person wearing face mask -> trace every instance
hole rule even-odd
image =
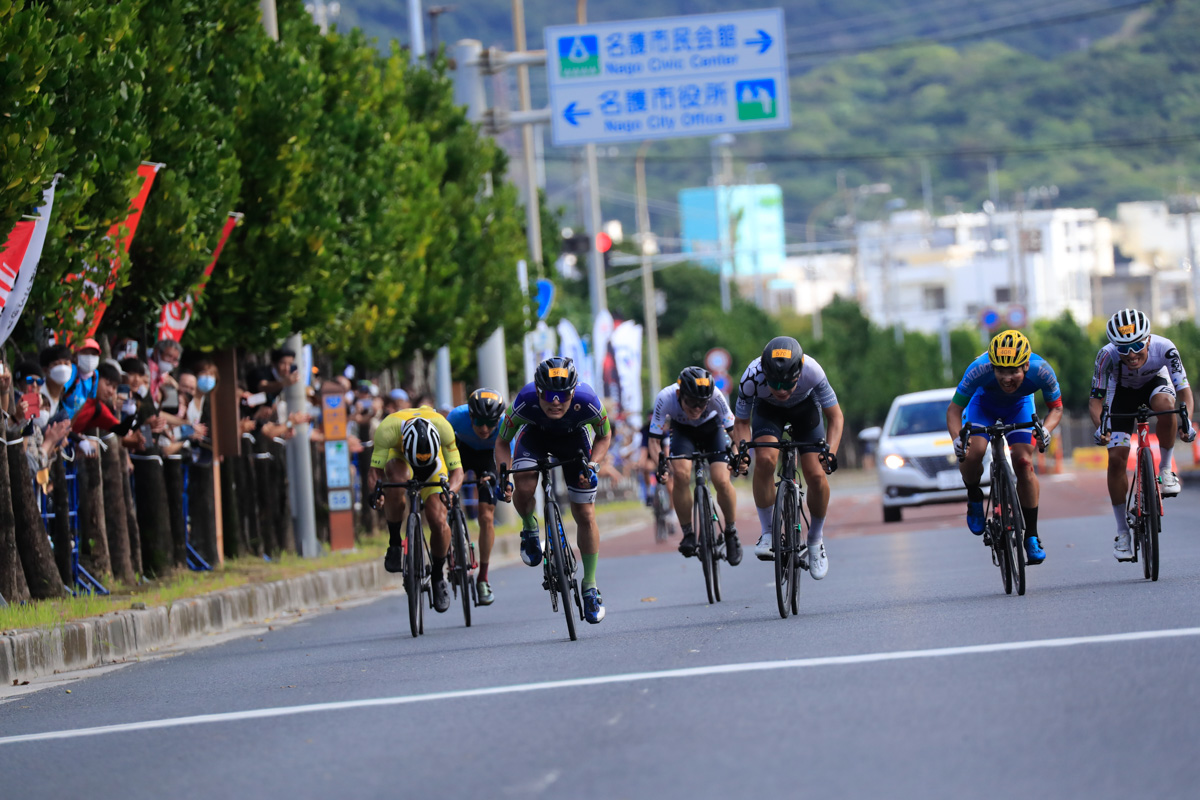
[[[137,415],[140,427],[131,431],[122,440],[125,447],[133,452],[139,453],[154,443],[154,437],[166,430],[168,424],[161,416],[157,405],[150,391],[150,380],[147,366],[136,358],[127,358],[120,361],[126,384],[131,388],[133,402],[138,406]]]
[[[50,415],[53,419],[58,414],[68,386],[73,382],[76,370],[72,362],[73,353],[68,347],[61,345],[51,345],[40,352],[39,361],[46,380],[42,388],[43,395],[48,398]]]
[[[171,372],[178,367],[182,354],[182,346],[177,342],[170,339],[163,339],[158,341],[152,351],[147,366],[149,380],[148,385],[148,391],[156,403],[163,403],[162,388],[165,383],[173,388],[177,387],[176,382],[170,376]]]
[[[87,400],[96,396],[98,381],[97,371],[100,361],[100,347],[96,340],[88,338],[76,352],[76,371],[64,394],[63,403],[73,418]]]
[[[52,421],[49,396],[45,393],[45,385],[40,386],[40,411],[24,424],[18,435],[23,437],[25,451],[31,471],[38,478],[39,484],[46,486],[48,481],[48,468],[55,453],[70,431],[70,419]],[[22,362],[16,368],[17,386],[31,394],[39,390],[39,385],[45,383],[41,366],[33,361]],[[23,421],[28,405],[23,397],[16,397],[16,406]]]

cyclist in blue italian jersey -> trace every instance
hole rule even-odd
[[[598,624],[604,617],[605,611],[595,578],[599,549],[599,536],[594,509],[598,466],[611,446],[612,430],[604,406],[592,387],[578,382],[576,370],[571,358],[553,357],[538,364],[534,381],[520,391],[507,411],[494,450],[496,464],[502,469],[532,467],[545,456],[568,462],[563,468],[573,517],[577,524],[577,544],[585,570],[581,585],[585,617],[589,623]],[[515,482],[501,488],[507,498],[511,494],[514,505],[522,520],[522,559],[529,567],[541,564],[542,554],[535,504],[538,477],[535,472],[512,476]]]
[[[983,431],[974,432],[965,453],[959,435],[964,423],[985,428],[998,420],[1006,424],[1030,422],[1035,410],[1033,395],[1040,390],[1049,411],[1043,423],[1047,445],[1053,431],[1060,423],[1063,413],[1061,393],[1055,373],[1049,363],[1032,352],[1028,339],[1017,330],[1006,330],[993,337],[987,352],[979,356],[967,369],[947,410],[947,428],[953,440],[956,453],[962,460],[960,470],[968,492],[967,526],[976,536],[983,533],[986,520],[980,481],[983,471],[983,460],[990,442]],[[1033,468],[1033,438],[1030,429],[1009,432],[1007,436],[1026,530],[1025,546],[1028,564],[1041,564],[1045,557],[1038,530],[1039,483]]]
[[[477,481],[489,477],[493,480],[493,485],[477,484],[477,514],[479,526],[479,568],[476,586],[479,605],[491,605],[495,600],[488,576],[489,561],[494,541],[495,496],[492,490],[496,476],[494,452],[504,409],[503,399],[499,393],[491,389],[479,388],[470,395],[467,403],[454,408],[447,417],[455,433],[464,473],[473,472]]]

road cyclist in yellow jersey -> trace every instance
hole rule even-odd
[[[378,482],[399,483],[413,479],[430,482],[446,479],[451,492],[458,493],[464,474],[453,428],[448,421],[428,405],[396,412],[385,418],[376,431],[369,475],[369,492]],[[430,530],[430,555],[433,571],[433,602],[435,610],[442,614],[449,608],[450,597],[444,569],[450,546],[450,533],[447,516],[449,501],[442,497],[443,502],[425,502],[423,511]],[[387,572],[398,573],[403,571],[403,523],[407,516],[407,500],[402,490],[391,488],[384,491],[384,507],[390,536],[384,564]],[[443,493],[441,486],[423,488],[421,495],[424,500]]]

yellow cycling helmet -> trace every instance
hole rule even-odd
[[[1019,331],[1010,329],[1000,333],[993,338],[989,347],[989,359],[992,365],[1000,367],[1018,367],[1028,363],[1031,355],[1031,346],[1027,338]]]

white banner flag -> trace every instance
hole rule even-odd
[[[525,335],[525,369],[527,382],[533,382],[537,366],[540,362],[557,354],[557,344],[554,329],[550,328],[544,321],[539,320],[534,329]]]
[[[36,219],[19,221],[0,252],[0,343],[6,342],[16,325],[29,297],[46,237],[53,206],[55,188],[58,178],[57,174],[49,187],[43,194],[43,204],[36,210]]]
[[[620,403],[622,412],[626,414],[642,414],[642,395],[641,376],[643,327],[631,321],[625,321],[615,328],[610,339],[620,386]]]
[[[572,360],[576,367],[579,381],[595,388],[592,364],[577,330],[569,320],[564,319],[559,322],[557,329],[559,340],[559,354]]]

